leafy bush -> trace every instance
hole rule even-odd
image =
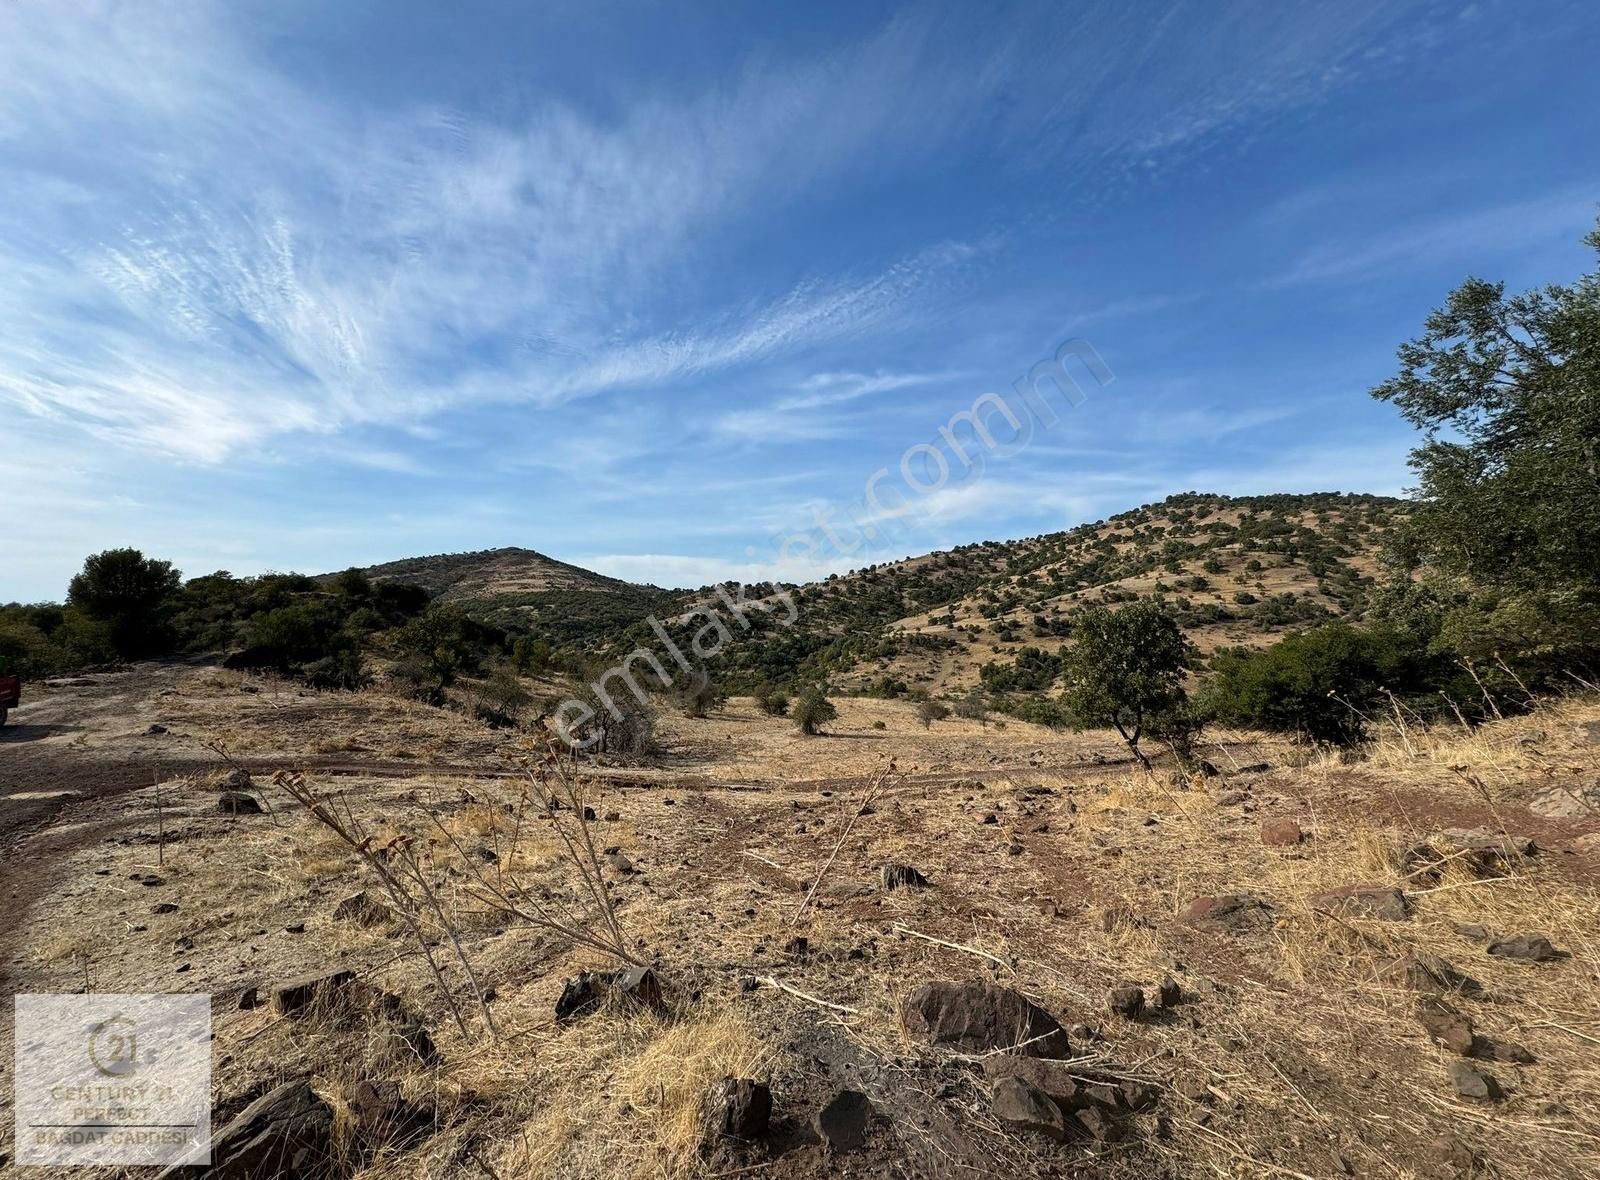
[[[837,709],[819,687],[809,687],[800,694],[793,707],[793,717],[801,733],[808,735],[817,735],[823,725],[837,718]]]
[[[1083,611],[1075,623],[1075,641],[1063,657],[1063,671],[1068,683],[1063,703],[1080,722],[1113,726],[1147,771],[1151,764],[1139,747],[1139,739],[1151,721],[1171,715],[1186,704],[1183,676],[1191,661],[1193,650],[1174,620],[1154,603],[1141,602],[1113,611],[1096,606]]]
[[[941,702],[929,699],[921,701],[917,707],[917,718],[925,729],[929,729],[934,722],[947,719],[950,715],[950,708]]]
[[[756,705],[765,715],[780,717],[784,716],[788,713],[790,705],[790,699],[786,693],[770,687],[764,686],[757,689],[754,695]]]

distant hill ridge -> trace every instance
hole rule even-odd
[[[404,582],[422,586],[438,599],[447,602],[463,602],[550,591],[583,591],[607,593],[632,593],[642,588],[522,547],[506,547],[487,550],[409,558],[367,567],[363,572],[376,582]]]

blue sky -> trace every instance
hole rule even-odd
[[[0,488],[0,600],[56,598],[87,552],[128,543],[176,561],[185,572],[331,569],[425,553],[521,544],[620,576],[684,586],[725,577],[804,577],[949,545],[1060,529],[1178,491],[1402,490],[1411,431],[1365,393],[1447,290],[1470,272],[1521,286],[1568,279],[1590,265],[1581,241],[1600,201],[1600,9],[1591,3],[1214,3],[673,5],[422,3],[21,3],[0,14]],[[1116,378],[1030,444],[926,502],[872,553],[779,551],[819,506],[859,501],[864,482],[986,391],[1003,389],[1068,337],[1090,340]]]

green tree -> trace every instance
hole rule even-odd
[[[120,658],[133,659],[163,654],[170,650],[172,639],[169,616],[182,581],[181,573],[168,562],[147,558],[136,548],[111,549],[87,558],[82,571],[71,579],[67,603],[91,623],[100,625],[113,652]]]
[[[1147,772],[1153,767],[1137,744],[1153,721],[1185,706],[1184,675],[1194,651],[1175,621],[1155,603],[1141,602],[1113,610],[1102,607],[1087,608],[1074,621],[1074,641],[1064,654],[1063,671],[1068,686],[1063,697],[1067,708],[1081,723],[1113,726]]]
[[[804,690],[794,703],[792,715],[802,734],[815,735],[819,733],[823,725],[837,718],[837,710],[833,703],[825,696],[821,688],[813,686]]]
[[[1425,322],[1423,334],[1399,347],[1400,373],[1373,389],[1373,396],[1393,403],[1426,437],[1410,459],[1419,479],[1420,502],[1408,528],[1411,559],[1463,575],[1479,585],[1525,592],[1592,592],[1600,583],[1600,271],[1599,267],[1572,283],[1507,296],[1504,284],[1469,278]],[[1585,241],[1600,252],[1599,227]]]

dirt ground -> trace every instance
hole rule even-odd
[[[1284,742],[1223,733],[1203,751],[1216,776],[1141,775],[1112,736],[950,720],[922,729],[909,702],[844,699],[830,735],[808,739],[739,699],[708,720],[664,719],[660,758],[587,772],[594,838],[632,863],[601,862],[632,957],[654,965],[666,993],[661,1011],[617,1005],[569,1022],[553,1016],[565,980],[609,961],[558,931],[485,904],[485,881],[516,878],[521,894],[593,919],[549,817],[523,823],[535,744],[381,692],[317,695],[210,667],[165,664],[33,687],[0,738],[0,967],[6,992],[189,991],[213,996],[218,1124],[278,1083],[304,1076],[340,1115],[337,1149],[361,1176],[1021,1176],[1600,1176],[1600,817],[1540,819],[1525,806],[1537,790],[1593,785],[1600,767],[1600,703],[1570,700],[1477,733],[1394,734],[1359,762],[1317,758]],[[1023,992],[1067,1027],[1082,1076],[1148,1085],[1160,1100],[1121,1121],[1116,1139],[1059,1142],[1009,1128],[994,1115],[979,1061],[929,1047],[902,1027],[901,1004],[923,982],[979,978]],[[340,900],[383,891],[372,870],[271,779],[287,770],[381,843],[409,836],[447,920],[422,923],[443,972],[437,979],[404,923],[337,920]],[[396,1060],[362,1018],[294,1020],[239,1001],[284,979],[344,967],[421,1017],[439,1058]],[[1482,1045],[1520,1045],[1532,1061],[1472,1059],[1502,1091],[1497,1102],[1460,1097],[1451,1080],[1456,1058],[1418,1023],[1419,993],[1387,968],[1411,951],[1440,956],[1481,986],[1443,998],[1470,1018]],[[696,1121],[707,1086],[728,1075],[769,1083],[775,1130],[767,1153],[730,1162],[701,1158]],[[393,1081],[428,1121],[425,1135],[364,1139],[350,1095],[368,1080]],[[866,1093],[875,1114],[863,1149],[829,1157],[812,1117],[841,1088]],[[1484,864],[1447,850],[1420,861],[1406,853],[1452,827],[1530,837],[1537,851]],[[1317,892],[1367,882],[1402,889],[1407,911],[1399,921],[1312,906]],[[1258,898],[1264,921],[1235,931],[1189,919],[1193,899],[1222,894]],[[1488,954],[1489,938],[1525,932],[1547,936],[1564,957],[1532,963]],[[228,774],[248,774],[263,815],[218,812]],[[1153,1005],[1134,1020],[1109,1011],[1108,991],[1138,983]],[[475,1003],[464,1003],[463,1033],[449,1010],[472,990],[451,936],[489,999],[492,1033]],[[928,887],[884,890],[879,871],[891,862],[919,869]],[[1306,839],[1280,847],[1263,843],[1264,822],[1295,819]],[[1182,998],[1155,1008],[1157,984],[1170,977]],[[11,1151],[10,1108],[0,1118],[0,1151]],[[0,1061],[12,1054],[8,1010]]]

